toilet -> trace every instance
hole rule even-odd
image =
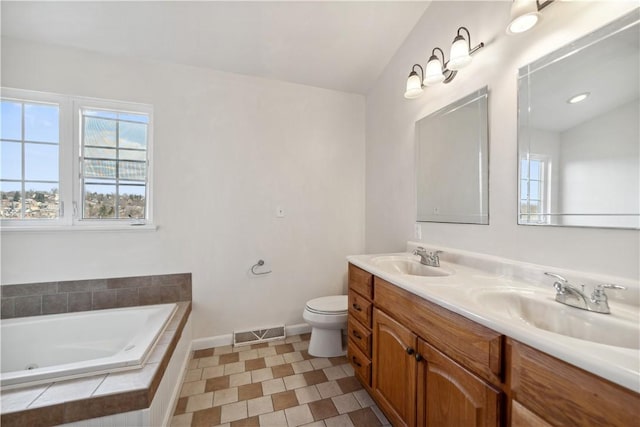
[[[341,356],[346,353],[343,346],[342,330],[347,328],[348,299],[347,295],[339,295],[337,296],[330,296],[313,299],[307,302],[303,314],[303,318],[312,328],[310,341],[308,351],[309,354],[316,357],[332,357]]]

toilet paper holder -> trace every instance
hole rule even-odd
[[[261,259],[257,261],[257,263],[252,266],[251,269],[252,274],[257,275],[264,275],[269,274],[272,272],[271,270],[263,272],[256,272],[255,269],[264,265],[265,263],[265,261]]]

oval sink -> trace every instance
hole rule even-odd
[[[634,349],[640,349],[640,328],[637,319],[616,312],[612,308],[612,314],[599,314],[567,306],[557,302],[552,297],[538,294],[534,291],[511,289],[487,290],[479,291],[475,297],[475,302],[492,311],[496,314],[506,315],[512,319],[518,319],[533,327],[558,334],[592,342],[613,346]]]
[[[409,256],[381,256],[372,259],[371,263],[381,269],[390,273],[428,277],[442,277],[451,275],[453,272],[442,267],[432,267],[421,264],[419,261]]]

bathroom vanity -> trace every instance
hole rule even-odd
[[[445,256],[455,262],[443,262],[441,267],[428,267],[419,263],[419,257],[409,254],[349,256],[349,285],[348,356],[356,375],[394,426],[632,426],[640,423],[639,365],[640,355],[638,341],[602,344],[598,336],[587,339],[549,331],[523,320],[513,296],[522,293],[528,298],[539,298],[547,304],[558,304],[559,317],[578,309],[553,302],[554,292],[541,269],[529,265],[458,254],[447,251]],[[612,316],[605,321],[629,320],[633,326],[637,308],[612,301]],[[610,316],[602,314],[585,312],[577,314],[587,322],[594,316]],[[542,287],[533,285],[528,279],[540,278]],[[553,317],[548,310],[540,316]],[[630,287],[631,296],[638,290]],[[493,306],[488,299],[498,300]],[[612,328],[608,335],[616,335]]]

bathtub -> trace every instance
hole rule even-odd
[[[0,388],[11,388],[143,367],[158,338],[165,328],[176,309],[176,304],[155,305],[40,316],[2,320],[0,324],[1,358]]]

